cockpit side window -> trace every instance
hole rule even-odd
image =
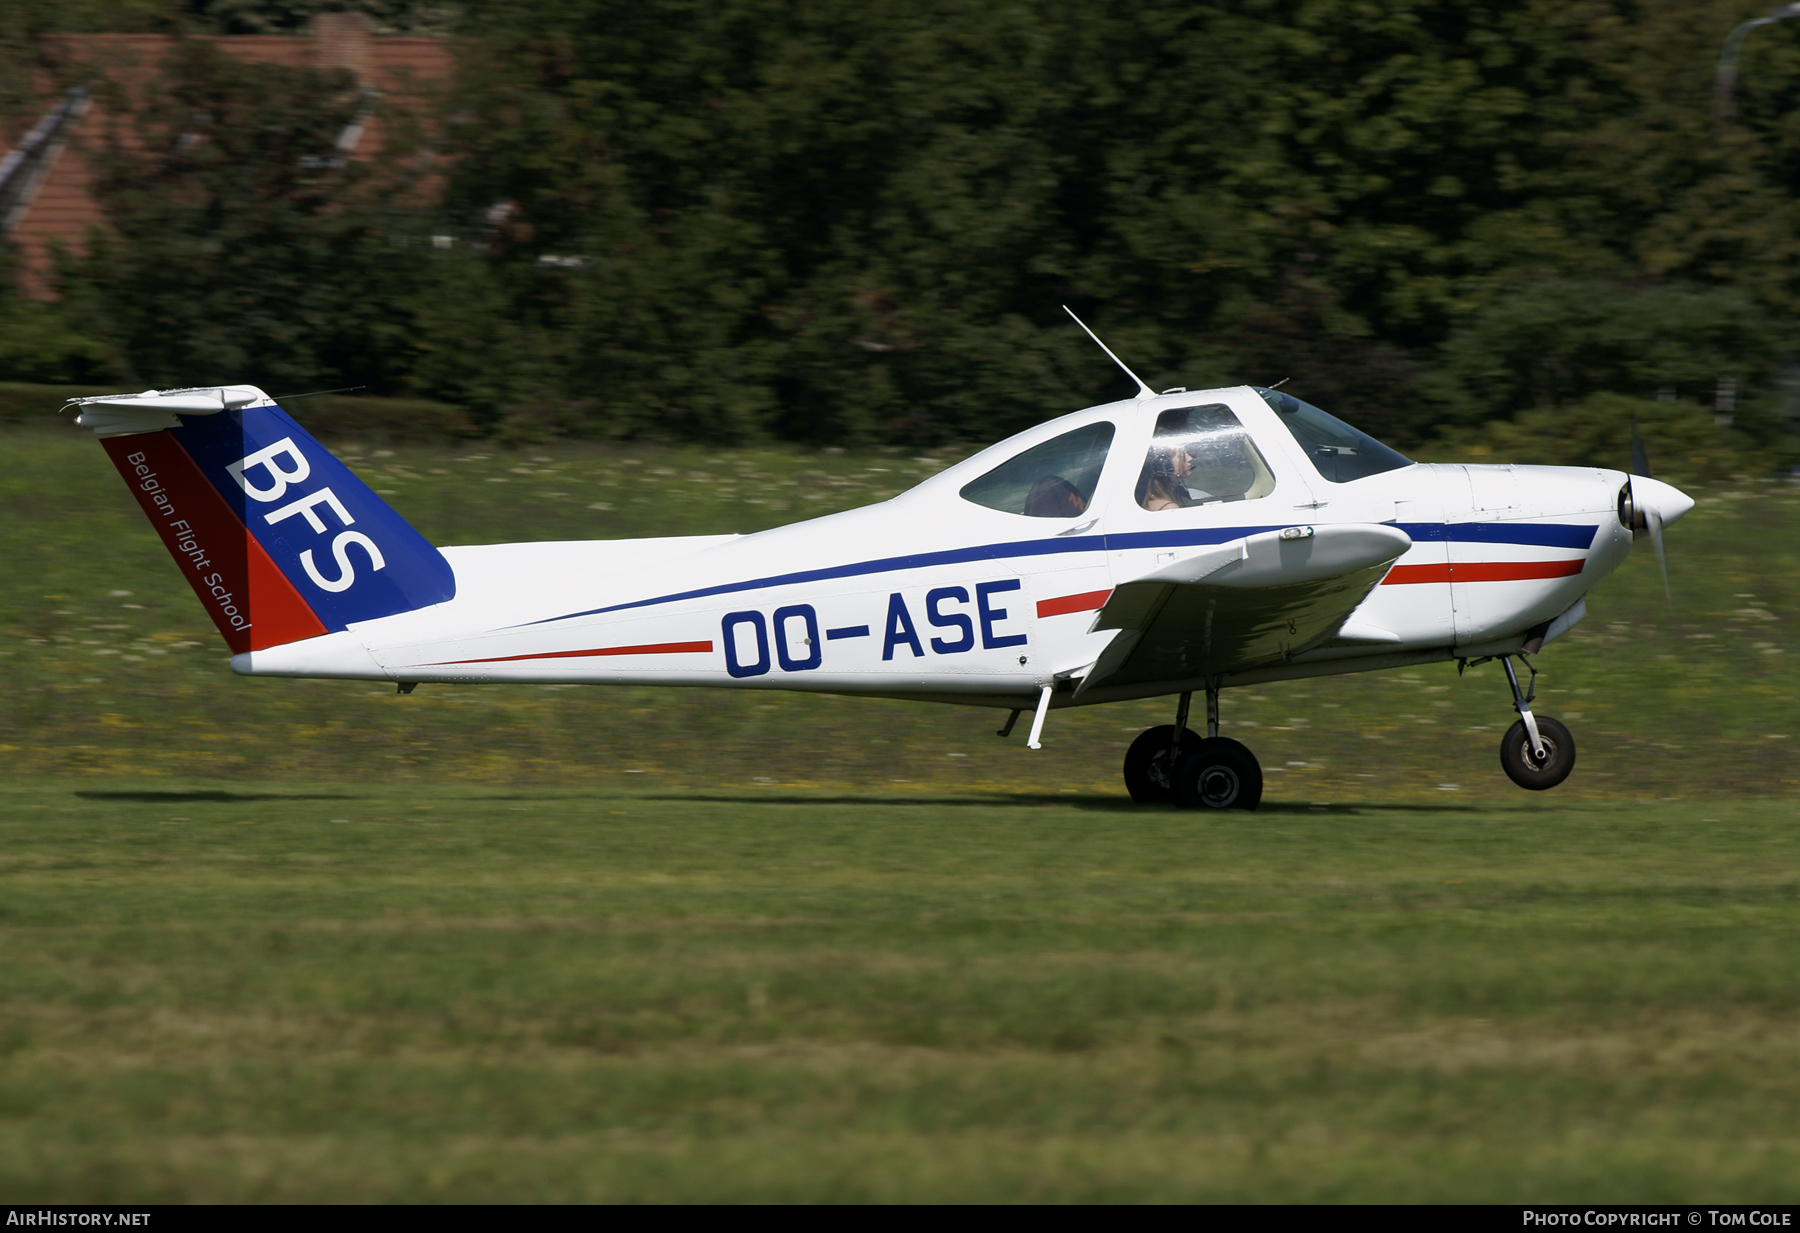
[[[1254,499],[1268,495],[1276,486],[1273,473],[1234,413],[1222,403],[1164,411],[1158,418],[1155,433],[1136,487],[1137,502],[1146,510],[1161,511],[1221,502]]]
[[[1361,431],[1313,406],[1289,395],[1258,387],[1252,387],[1276,413],[1325,480],[1342,483],[1412,465],[1412,461]]]
[[[1008,513],[1041,518],[1073,518],[1087,511],[1115,432],[1112,422],[1091,423],[1026,450],[961,488],[960,495],[973,503]]]

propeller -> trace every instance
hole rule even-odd
[[[1650,535],[1664,585],[1666,598],[1672,605],[1672,590],[1670,586],[1663,540],[1663,518],[1655,500],[1640,504],[1633,481],[1639,477],[1648,480],[1652,479],[1645,443],[1634,415],[1631,424],[1632,478],[1627,480],[1628,498],[1632,507],[1634,528],[1640,518]]]

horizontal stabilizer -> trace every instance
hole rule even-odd
[[[238,385],[234,386],[204,387],[162,391],[153,390],[140,393],[93,396],[71,400],[68,405],[81,406],[85,415],[88,408],[125,408],[196,414],[209,414],[271,401],[256,386]]]

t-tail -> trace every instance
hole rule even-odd
[[[78,423],[94,431],[234,654],[257,651],[345,629],[351,625],[448,601],[457,591],[453,569],[439,552],[258,388],[226,386],[80,399]]]

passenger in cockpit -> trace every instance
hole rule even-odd
[[[1023,512],[1026,516],[1061,518],[1078,516],[1086,510],[1086,502],[1079,490],[1067,480],[1057,475],[1046,475],[1037,480],[1027,495]]]
[[[1183,424],[1174,432],[1159,435],[1152,445],[1136,488],[1138,504],[1150,511],[1186,508],[1197,505],[1246,499],[1259,485],[1260,475],[1244,430],[1234,424],[1197,431]]]
[[[1136,496],[1138,503],[1147,510],[1155,511],[1184,508],[1197,503],[1183,483],[1193,470],[1193,461],[1187,449],[1187,442],[1175,438],[1153,443],[1137,483]]]

